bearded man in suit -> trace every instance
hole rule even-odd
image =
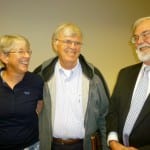
[[[150,84],[147,80],[148,88],[141,93],[143,94],[146,90],[146,99],[139,98],[141,92],[139,92],[135,100],[134,96],[144,69],[146,66],[150,66],[150,17],[144,17],[137,20],[136,21],[133,26],[133,31],[131,41],[132,45],[136,50],[137,55],[141,63],[137,64],[121,69],[118,75],[117,81],[113,92],[111,98],[109,113],[107,117],[107,127],[108,137],[107,141],[109,146],[112,150],[150,150],[150,137],[149,139],[150,131],[150,98],[149,94],[150,90]],[[148,72],[148,80],[150,80],[150,72]]]

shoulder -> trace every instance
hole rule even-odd
[[[103,78],[102,73],[99,71],[101,70],[99,70],[91,63],[87,61],[86,60],[82,54],[81,56],[80,54],[79,59],[82,69],[83,73],[89,78],[91,79],[96,75],[101,78]]]
[[[120,69],[119,73],[128,73],[136,71],[139,71],[142,66],[142,63],[138,63],[138,64],[131,65],[123,68],[121,69]]]
[[[108,86],[106,81],[103,75],[98,68],[94,67],[94,70],[95,76],[96,74],[102,83],[104,87],[106,93],[109,98],[110,96],[110,94]]]
[[[48,66],[51,66],[56,63],[57,59],[58,61],[58,56],[57,56],[55,57],[54,57],[44,61],[44,62],[35,68],[33,72],[37,74],[48,68],[50,67]]]
[[[37,74],[31,72],[27,72],[25,75],[24,80],[26,80],[26,81],[30,83],[28,84],[34,84],[38,85],[39,84],[43,84],[43,80],[41,76]]]
[[[36,68],[33,72],[33,73],[38,74],[41,76],[44,81],[46,81],[50,79],[54,73],[55,67],[55,65],[58,60],[58,56],[57,56],[53,58],[51,58],[49,59],[44,62]]]
[[[80,61],[83,73],[84,74],[88,77],[89,80],[90,78],[90,81],[97,84],[98,85],[99,85],[103,86],[106,91],[108,96],[109,96],[109,92],[107,84],[100,70],[91,63],[86,61],[86,60],[83,55],[80,55],[79,57],[79,61]]]
[[[93,81],[94,82],[101,87],[102,90],[102,86],[103,86],[107,96],[109,97],[110,95],[109,89],[106,81],[102,73],[97,67],[90,63],[88,63],[88,64],[92,71],[93,76],[91,80],[91,83]]]

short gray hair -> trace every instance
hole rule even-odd
[[[52,45],[53,49],[55,47],[53,46],[55,41],[59,38],[60,34],[63,34],[65,36],[73,36],[71,37],[76,36],[82,37],[81,38],[82,40],[83,36],[83,35],[80,28],[75,24],[71,23],[66,23],[59,25],[56,29],[52,36]]]
[[[133,25],[132,29],[132,33],[133,35],[138,25],[142,22],[146,20],[150,20],[150,16],[145,17],[139,18],[138,21],[137,19]]]
[[[4,35],[0,37],[0,52],[7,53],[11,51],[11,48],[12,50],[15,46],[16,41],[25,41],[26,45],[27,48],[30,49],[30,44],[27,38],[21,35],[15,35],[17,34],[13,35]]]

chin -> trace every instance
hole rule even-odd
[[[20,69],[20,73],[23,74],[24,74],[29,70],[27,69]]]
[[[148,55],[141,56],[143,55],[138,55],[139,60],[143,62],[150,61],[150,54]]]
[[[137,55],[140,61],[144,62],[149,61],[150,61],[150,52],[146,52],[148,53],[144,52],[140,51],[141,50],[136,50]]]

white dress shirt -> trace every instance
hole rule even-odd
[[[77,64],[73,69],[69,70],[62,68],[59,62],[60,61],[58,61],[55,68],[56,84],[56,104],[54,120],[53,131],[53,136],[57,138],[61,138],[65,139],[72,138],[84,138],[85,131],[84,126],[84,119],[82,101],[82,92],[81,94],[82,88],[82,71],[81,66],[79,62],[79,60]]]

